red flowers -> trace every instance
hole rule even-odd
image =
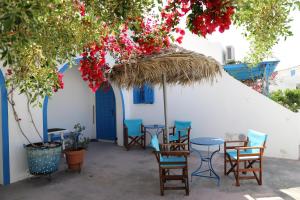
[[[168,28],[172,28],[178,25],[180,21],[181,17],[189,13],[187,22],[187,26],[192,33],[205,37],[207,34],[211,34],[218,29],[221,33],[230,28],[231,22],[231,17],[234,13],[234,9],[233,4],[231,0],[173,0],[169,0],[167,5],[161,12],[161,16],[165,23]],[[178,38],[179,43],[182,39]]]
[[[231,17],[234,13],[234,6],[233,8],[231,1],[217,0],[203,1],[205,0],[202,1],[202,9],[199,9],[199,2],[197,3],[192,3],[191,6],[192,13],[188,16],[189,21],[188,22],[188,26],[189,28],[194,34],[201,35],[204,37],[208,34],[211,34],[218,29],[220,33],[222,33],[230,27],[231,23]]]
[[[89,86],[92,90],[94,93],[100,87],[103,82],[107,81],[104,75],[105,69],[106,71],[108,67],[106,64],[105,56],[106,54],[103,46],[98,46],[98,44],[94,43],[85,48],[85,50],[82,54],[83,58],[80,62],[80,65],[79,70],[84,81],[87,81]]]
[[[75,3],[74,4],[77,9],[79,12],[81,16],[85,16],[85,6],[84,2],[79,1],[81,0],[77,0],[73,2]]]
[[[106,63],[105,55],[108,53],[114,57],[116,63],[124,63],[131,59],[133,56],[147,55],[159,52],[163,48],[170,46],[170,40],[168,36],[168,32],[162,29],[163,28],[160,24],[150,18],[145,20],[139,19],[132,20],[130,25],[135,28],[138,27],[136,30],[129,30],[128,24],[125,24],[120,30],[118,34],[103,36],[105,37],[100,38],[98,42],[95,42],[87,46],[82,54],[83,58],[80,62],[79,70],[84,81],[87,81],[89,86],[94,93],[100,86],[107,83],[107,80],[104,74],[110,69]],[[184,30],[179,30],[180,35],[184,33]]]
[[[178,27],[183,16],[188,15],[187,20],[187,26],[192,33],[199,35],[205,36],[212,33],[217,30],[223,32],[230,27],[231,21],[231,17],[234,13],[234,9],[232,0],[168,0],[167,4],[161,11],[160,18],[143,18],[128,19],[119,30],[115,30],[115,27],[109,27],[111,25],[105,24],[104,27],[106,28],[105,33],[99,40],[87,45],[82,54],[83,58],[80,62],[80,70],[83,80],[88,82],[89,87],[95,92],[102,85],[107,83],[107,79],[105,75],[109,70],[105,57],[107,53],[114,57],[116,63],[124,63],[137,56],[153,54],[158,52],[163,48],[170,47],[170,39],[180,44],[183,40],[185,34],[185,30]],[[75,5],[81,16],[86,16],[85,5],[80,0],[76,0]],[[114,31],[108,29],[112,28]]]
[[[59,86],[54,86],[53,89],[54,92],[57,92],[59,88],[60,89],[63,89],[64,88],[64,84],[62,78],[63,80],[63,74],[58,72],[57,71],[58,85]]]
[[[12,75],[12,69],[7,69],[7,71],[6,75],[8,75],[8,76]]]

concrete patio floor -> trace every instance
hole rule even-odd
[[[114,144],[99,142],[92,142],[90,146],[82,173],[73,173],[65,170],[66,166],[64,160],[62,160],[61,170],[53,175],[51,183],[45,178],[31,178],[4,187],[0,187],[0,200],[31,200],[35,199],[46,200],[115,200],[134,200],[173,199],[228,200],[277,200],[300,199],[300,162],[296,161],[266,158],[264,161],[264,181],[262,186],[258,186],[255,180],[243,180],[240,187],[234,186],[234,181],[233,176],[223,176],[223,161],[222,154],[217,155],[214,160],[214,165],[217,172],[221,177],[221,183],[219,188],[214,180],[197,177],[194,177],[190,185],[190,196],[185,196],[183,191],[166,191],[163,197],[160,196],[159,188],[158,167],[155,158],[150,149],[145,150],[135,149],[127,152],[121,147]],[[189,174],[196,168],[199,162],[198,158],[196,154],[192,154],[189,159]]]

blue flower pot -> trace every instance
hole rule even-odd
[[[58,170],[59,165],[61,157],[62,147],[61,143],[57,142],[54,142],[50,143],[35,143],[32,145],[30,144],[26,146],[28,165],[30,174],[35,175],[47,175],[52,173]]]

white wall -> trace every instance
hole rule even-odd
[[[66,71],[63,78],[64,84],[64,89],[59,91],[49,98],[48,105],[48,128],[65,128],[72,131],[76,123],[80,123],[86,127],[84,134],[88,137],[92,138],[96,138],[96,125],[93,121],[93,107],[95,103],[95,94],[91,91],[87,85],[82,79],[77,67],[75,66]]]
[[[248,128],[267,133],[269,137],[267,143],[266,155],[272,157],[286,158],[295,159],[299,159],[300,129],[300,115],[294,113],[253,90],[235,79],[223,71],[217,82],[212,85],[208,83],[200,84],[196,84],[189,87],[175,86],[171,86],[167,87],[169,124],[173,124],[175,120],[188,120],[192,121],[192,138],[202,136],[211,136],[229,139],[237,137],[241,133],[246,134]],[[162,89],[157,86],[155,89],[155,103],[152,105],[133,104],[133,100],[132,91],[125,91],[126,118],[142,118],[145,124],[163,124],[164,120],[163,113],[163,106]],[[213,57],[217,60],[222,63],[223,59],[223,48],[218,44],[209,44],[201,41],[194,41],[193,45],[185,44],[185,47]]]
[[[9,144],[10,150],[9,148],[10,164],[10,179],[12,183],[25,178],[28,176],[27,168],[28,170],[26,153],[25,149],[23,145],[28,143],[22,135],[19,129],[16,121],[15,121],[11,105],[9,103],[8,108],[9,134]],[[25,133],[29,138],[33,142],[40,142],[41,140],[35,131],[30,119],[28,112],[27,113],[26,99],[24,95],[17,95],[19,91],[16,90],[14,100],[15,100],[17,113],[18,113],[21,120],[20,122],[23,129]],[[32,112],[34,120],[40,133],[42,134],[43,126],[42,109],[38,108],[32,108]]]
[[[64,79],[65,85],[65,89],[59,92],[51,99],[49,99],[48,110],[48,127],[65,127],[69,129],[73,128],[74,123],[79,122],[87,126],[87,131],[93,139],[95,136],[95,125],[92,124],[92,106],[95,101],[95,96],[81,79],[75,67],[66,71]],[[22,135],[14,118],[14,117],[11,105],[9,103],[8,108],[9,134],[10,158],[10,175],[11,183],[21,180],[29,176],[28,170],[26,153],[24,145],[28,143]],[[30,119],[30,117],[27,111],[26,100],[25,95],[18,95],[18,91],[16,91],[14,97],[17,112],[21,120],[20,122],[25,133],[32,142],[40,142],[41,140],[35,131]],[[113,87],[115,93],[117,108],[116,107],[117,133],[119,139],[118,144],[123,145],[123,119],[122,102],[120,89],[113,85]],[[43,134],[43,113],[41,108],[37,107],[35,108],[31,108],[34,120],[40,133]],[[54,101],[58,101],[60,103],[56,105]],[[2,145],[1,139],[0,144]]]
[[[92,139],[96,138],[96,119],[97,115],[95,112],[95,119],[93,124],[93,105],[96,113],[95,100],[95,95],[90,89],[87,85],[87,83],[83,81],[77,67],[74,67],[65,71],[63,80],[65,85],[64,89],[59,91],[53,96],[49,98],[48,107],[48,128],[65,128],[69,130],[73,130],[74,124],[79,122],[86,127],[84,134]],[[118,144],[123,144],[123,122],[122,100],[121,96],[120,89],[114,85],[111,85],[114,91],[116,102],[116,112],[117,130]]]
[[[3,184],[3,148],[2,133],[3,135],[2,130],[2,117],[1,113],[0,113],[0,185]],[[2,111],[2,107],[1,106],[2,106],[1,97],[1,86],[0,88],[0,112],[3,112]]]
[[[110,85],[112,86],[115,96],[116,108],[116,124],[117,138],[118,138],[117,142],[119,146],[122,146],[123,144],[123,106],[122,102],[121,89],[115,85],[114,84]]]
[[[199,84],[189,87],[173,86],[167,88],[168,100],[168,104],[169,124],[173,124],[175,120],[188,120],[192,121],[192,138],[203,136],[221,137],[227,139],[234,137],[238,137],[240,133],[246,133],[248,129],[252,129],[267,133],[268,137],[266,155],[272,157],[298,159],[300,139],[300,120],[299,116],[251,89],[233,78],[223,71],[223,75],[214,85],[206,84]],[[133,100],[131,95],[132,91],[129,91],[127,95],[127,105],[130,110],[127,114],[126,118],[142,118],[145,124],[163,124],[163,107],[162,90],[156,86],[155,91],[155,104],[151,105],[138,105],[132,104]]]

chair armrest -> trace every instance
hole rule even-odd
[[[168,156],[187,156],[191,153],[188,151],[160,151],[161,155]]]
[[[249,141],[245,140],[229,140],[231,141],[226,141],[223,143],[240,143],[244,142],[244,143]]]
[[[252,147],[238,147],[234,148],[237,150],[237,156],[239,160],[239,156],[241,158],[251,156],[249,157],[253,156],[257,156],[261,159],[263,155],[263,153],[264,147],[260,146],[256,146]],[[259,149],[259,152],[253,153],[251,152],[243,153],[241,155],[240,151],[243,150],[247,150],[249,149]]]
[[[254,146],[252,147],[237,147],[234,149],[239,150],[255,149],[264,149],[264,147],[262,146]]]
[[[183,146],[184,147],[188,145],[189,144],[181,143],[168,143],[164,144],[161,144],[162,149],[163,148],[173,146]]]
[[[237,147],[245,147],[247,145],[248,141],[246,140],[233,140],[229,141],[225,141],[224,143],[224,147],[225,151],[227,149],[235,149]],[[242,145],[236,145],[238,144],[232,145],[226,145],[228,144],[232,144],[235,143],[245,143]]]

